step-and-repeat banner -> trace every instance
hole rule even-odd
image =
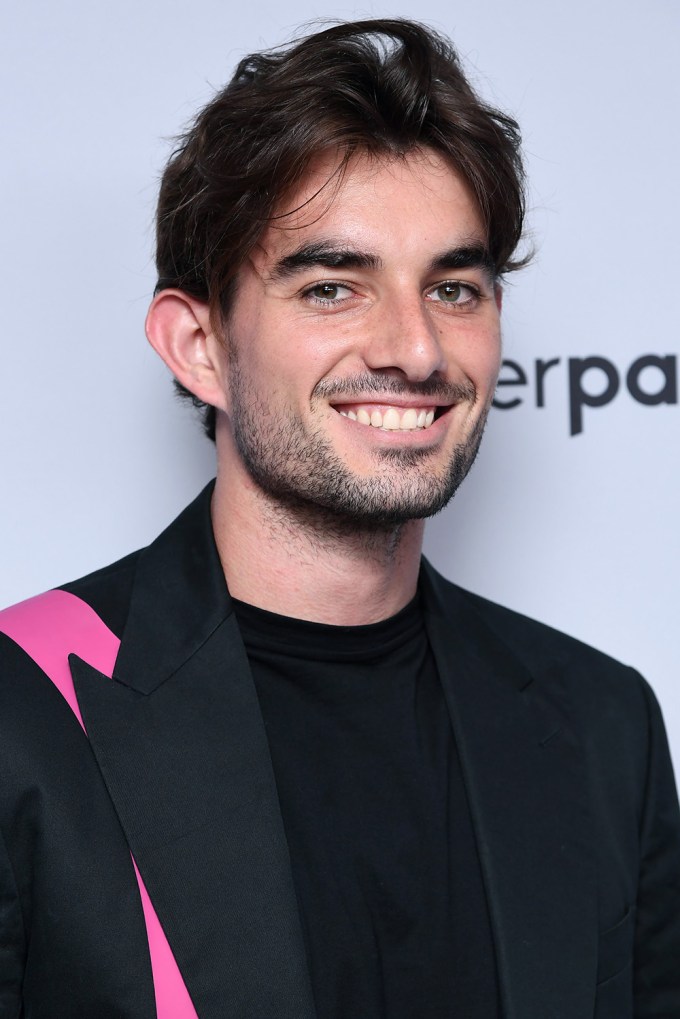
[[[441,570],[460,584],[567,631],[640,669],[652,682],[664,709],[676,763],[680,763],[680,703],[677,640],[680,507],[677,288],[680,275],[678,196],[679,8],[672,0],[650,0],[643,12],[629,0],[553,5],[531,0],[489,0],[481,6],[426,1],[325,8],[327,17],[414,15],[452,36],[479,90],[520,119],[531,185],[529,235],[536,252],[533,266],[509,280],[504,299],[504,360],[496,401],[478,463],[453,505],[428,525],[427,552]],[[219,0],[98,3],[29,1],[6,12],[0,48],[2,87],[2,390],[0,430],[2,465],[0,606],[94,569],[149,541],[212,474],[212,451],[189,412],[175,403],[165,371],[145,344],[142,321],[154,285],[152,221],[158,176],[175,135],[245,52],[282,42],[319,12],[312,0],[254,0],[241,11]]]

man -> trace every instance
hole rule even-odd
[[[0,998],[3,1016],[182,1017],[564,1019],[680,1016],[680,819],[663,727],[653,696],[640,676],[595,651],[447,583],[420,559],[423,519],[445,506],[475,458],[500,363],[501,276],[516,267],[524,201],[516,124],[475,97],[446,41],[406,20],[338,25],[279,52],[248,57],[183,138],[164,175],[158,213],[158,288],[147,319],[148,336],[181,387],[200,406],[217,451],[217,480],[147,550],[1,615],[3,712]]]

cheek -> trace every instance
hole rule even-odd
[[[262,370],[267,370],[271,378],[271,385],[280,391],[285,391],[291,399],[305,405],[309,401],[316,386],[323,380],[336,379],[358,374],[363,367],[356,354],[356,341],[336,333],[317,329],[306,332],[303,326],[295,335],[289,337],[284,356],[278,356],[267,365],[261,365]]]
[[[459,364],[464,373],[472,380],[480,392],[491,389],[495,387],[501,364],[501,351],[500,336],[495,332],[485,336],[479,336],[465,347],[460,353]]]
[[[248,342],[248,348],[244,356],[248,357],[251,372],[261,379],[269,378],[274,381],[301,376],[308,372],[315,363],[323,361],[326,354],[325,347],[330,346],[323,336],[310,331],[293,317],[287,317],[283,307],[280,314],[263,316],[257,324],[257,328],[251,330]]]

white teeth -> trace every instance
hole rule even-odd
[[[410,408],[402,415],[400,425],[401,429],[413,430],[417,428],[418,424],[418,415],[416,409]]]
[[[401,418],[399,413],[395,408],[391,407],[382,415],[382,427],[388,430],[397,430],[402,427]]]
[[[389,407],[383,412],[377,409],[370,411],[360,406],[357,411],[351,410],[339,410],[340,415],[362,424],[391,431],[395,430],[410,431],[427,428],[433,423],[435,415],[434,408],[428,411],[424,409],[408,408],[403,411],[396,407]]]

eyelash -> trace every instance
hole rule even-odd
[[[323,298],[315,297],[313,291],[325,286],[335,287],[339,289],[345,289],[353,293],[352,285],[334,280],[321,280],[304,289],[301,294],[302,298],[319,307],[331,308],[340,306],[352,298]],[[469,305],[475,303],[483,298],[481,290],[472,282],[451,279],[441,281],[427,290],[428,295],[447,285],[461,288],[469,292],[470,296],[466,300],[459,302],[451,302],[450,307],[455,308],[465,308]],[[433,303],[448,305],[447,301],[438,301]]]
[[[470,282],[466,281],[452,279],[442,281],[438,283],[433,287],[428,290],[428,294],[441,288],[447,286],[459,287],[463,290],[468,292],[469,297],[461,302],[451,303],[449,307],[458,308],[465,308],[478,302],[484,297],[479,287]],[[441,301],[435,302],[446,305],[449,302]]]
[[[301,292],[303,298],[318,306],[324,307],[337,306],[341,304],[343,300],[349,300],[349,298],[340,299],[320,298],[314,296],[313,292],[322,287],[327,286],[352,291],[352,287],[348,284],[332,280],[323,280],[315,283]]]

